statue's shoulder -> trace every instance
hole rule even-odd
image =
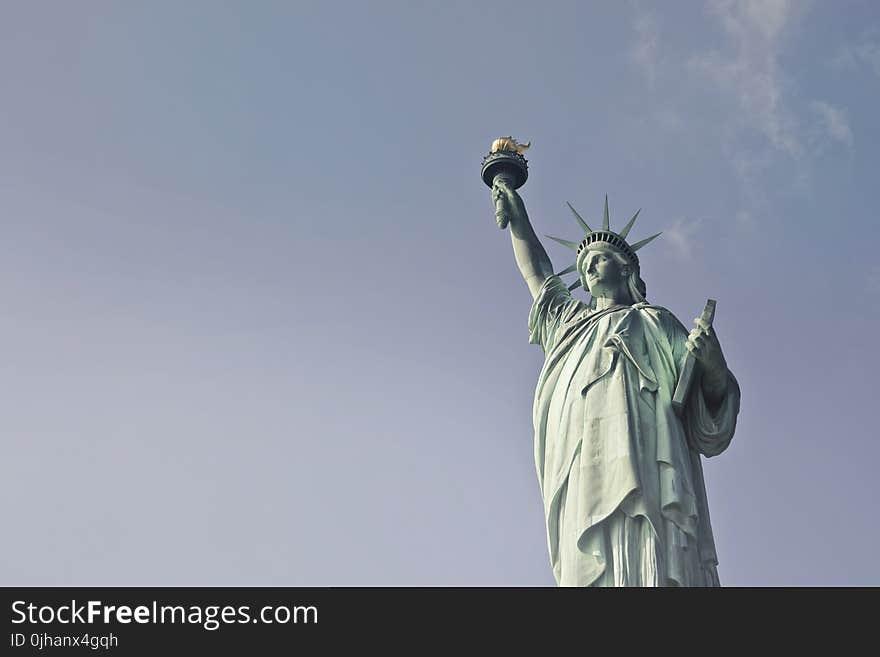
[[[632,308],[648,315],[654,317],[670,317],[674,319],[675,317],[671,311],[662,306],[645,302],[641,302],[633,305]]]
[[[667,328],[684,328],[679,319],[669,310],[662,306],[643,302],[635,304],[631,307],[637,310],[647,318]]]

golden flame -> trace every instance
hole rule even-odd
[[[491,153],[495,153],[501,151],[515,152],[521,154],[530,147],[530,142],[523,144],[518,143],[511,135],[506,137],[502,137],[494,140],[491,147]]]

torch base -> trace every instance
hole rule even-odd
[[[525,183],[528,177],[528,169],[527,160],[519,153],[508,151],[500,151],[487,155],[483,161],[481,175],[484,182],[489,187],[493,186],[495,177],[499,174],[506,174],[510,177],[513,188],[519,188]]]

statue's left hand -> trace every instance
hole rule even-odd
[[[704,373],[715,379],[726,379],[727,365],[719,342],[712,326],[701,318],[695,318],[696,327],[690,333],[686,341],[686,347],[702,365]]]

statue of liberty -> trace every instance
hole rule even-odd
[[[740,399],[738,383],[730,372],[713,328],[704,315],[690,332],[665,308],[648,302],[636,252],[660,234],[632,244],[626,240],[639,212],[617,233],[610,229],[607,196],[601,229],[595,230],[569,205],[585,236],[580,242],[551,238],[577,251],[575,263],[557,274],[534,231],[521,198],[515,190],[526,178],[484,166],[484,180],[491,185],[499,228],[509,227],[516,263],[534,299],[528,319],[529,341],[542,347],[546,358],[536,388],[534,404],[535,460],[544,504],[550,561],[559,586],[720,586],[700,456],[716,456],[726,449],[734,434]],[[680,409],[672,400],[689,357],[696,364],[693,385]],[[570,292],[579,285],[590,292],[590,303],[576,299]],[[519,157],[525,147],[510,140],[508,158]],[[569,287],[560,276],[576,272],[577,280]]]

